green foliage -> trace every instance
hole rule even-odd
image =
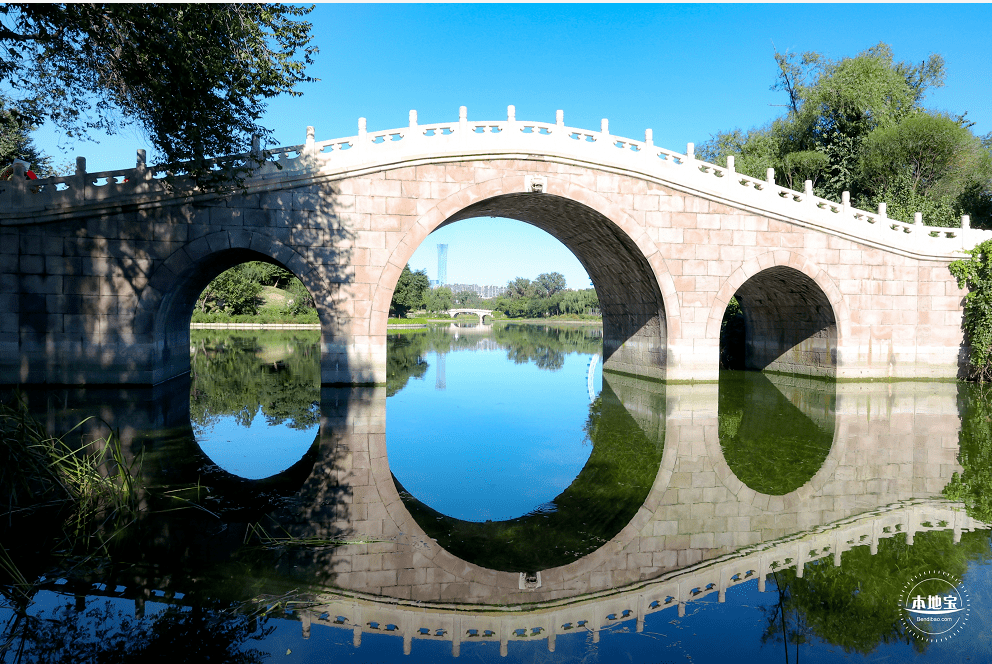
[[[782,641],[783,621],[788,644],[809,642],[813,637],[842,648],[846,653],[870,654],[881,644],[901,643],[924,647],[905,627],[898,602],[906,584],[915,574],[944,572],[960,578],[967,570],[969,561],[986,562],[989,558],[989,535],[987,531],[963,533],[960,544],[954,544],[952,531],[916,533],[913,545],[908,545],[903,534],[879,540],[877,555],[871,555],[869,546],[857,546],[843,554],[841,566],[834,567],[828,558],[806,565],[802,579],[791,568],[775,572],[774,581],[780,595],[780,604],[767,612],[767,626],[762,641]]]
[[[491,307],[509,318],[543,318],[565,314],[583,314],[598,313],[599,302],[594,289],[587,289],[580,291],[568,290],[564,276],[557,272],[540,274],[534,281],[520,277],[509,282],[506,291],[492,302]]]
[[[389,317],[401,318],[405,317],[409,311],[416,310],[422,307],[430,285],[429,280],[424,270],[412,272],[407,264],[402,271],[394,290],[389,312]]]
[[[29,135],[36,127],[28,123],[27,119],[10,106],[8,101],[0,94],[0,172],[13,163],[14,159],[20,159],[29,163],[32,171],[41,178],[52,174],[50,158],[37,149]]]
[[[424,296],[424,305],[428,313],[434,314],[444,312],[452,308],[453,300],[453,295],[451,289],[445,286],[441,286],[427,291]]]
[[[318,322],[313,298],[302,282],[289,271],[277,265],[260,261],[251,261],[236,266],[224,272],[213,280],[201,294],[197,302],[192,322]],[[282,311],[276,314],[261,311],[263,286],[286,289],[287,301]]]
[[[283,4],[148,4],[137,11],[125,4],[8,4],[0,6],[0,84],[17,97],[11,100],[30,126],[50,121],[71,136],[84,136],[90,130],[118,131],[122,124],[136,124],[147,135],[165,163],[190,162],[185,170],[208,182],[215,176],[202,160],[211,156],[249,151],[253,135],[270,136],[271,131],[257,124],[269,99],[283,93],[298,95],[297,84],[314,80],[304,73],[317,49],[310,45],[312,24],[297,19],[311,10]]]
[[[231,414],[242,426],[248,426],[260,411],[271,425],[283,423],[293,429],[308,429],[319,424],[319,337],[318,333],[263,331],[226,333],[222,331],[193,330],[192,335],[190,418],[195,426],[207,426],[214,417]]]
[[[780,75],[772,88],[787,93],[789,113],[765,127],[742,132],[738,129],[714,135],[697,150],[699,158],[725,166],[727,155],[735,155],[737,171],[763,180],[766,168],[775,168],[777,184],[801,191],[805,180],[811,180],[816,194],[839,202],[843,191],[850,192],[853,206],[874,210],[880,202],[887,202],[889,217],[911,223],[915,212],[922,212],[925,224],[937,226],[959,226],[961,214],[970,214],[974,227],[992,226],[992,158],[989,147],[972,134],[963,116],[956,118],[923,110],[920,104],[929,89],[943,85],[944,63],[940,55],[932,55],[919,65],[895,61],[890,47],[881,43],[851,58],[832,61],[817,53],[775,53]]]
[[[258,313],[259,301],[259,295],[262,289],[261,283],[254,278],[252,265],[247,263],[229,269],[217,276],[209,285],[201,296],[200,309],[204,312],[208,298],[212,298],[216,305],[232,315],[253,315]]]
[[[758,492],[771,495],[783,495],[798,489],[811,479],[821,467],[830,451],[834,434],[833,430],[821,427],[787,399],[763,374],[755,372],[721,372],[719,395],[719,441],[728,466],[745,485]],[[827,398],[820,409],[830,412],[833,406]]]
[[[951,481],[942,491],[948,499],[963,502],[970,517],[992,524],[992,392],[987,384],[967,385],[961,386],[962,422],[959,436],[960,446],[958,460],[963,468],[962,474],[955,473]]]
[[[959,287],[969,289],[965,299],[963,325],[969,346],[969,362],[971,378],[984,382],[992,377],[992,240],[983,242],[968,252],[969,257],[951,263],[948,268],[957,281]]]

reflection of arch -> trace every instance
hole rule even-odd
[[[721,323],[731,297],[739,295],[744,313],[748,338],[746,357],[747,368],[762,369],[817,375],[836,375],[838,350],[850,336],[850,312],[840,291],[824,271],[804,257],[785,250],[776,250],[748,260],[728,278],[717,294],[707,320],[706,334],[708,338],[719,339]]]
[[[840,418],[834,413],[834,433],[829,452],[817,472],[805,483],[793,491],[782,495],[775,496],[758,492],[744,484],[736,475],[726,461],[717,431],[705,437],[706,450],[716,475],[724,485],[740,502],[771,510],[783,508],[794,508],[804,501],[808,500],[820,491],[827,481],[833,478],[835,472],[846,451],[849,425],[847,418]]]
[[[564,180],[548,178],[543,193],[527,193],[524,175],[494,179],[467,187],[444,199],[422,216],[397,245],[376,285],[372,300],[372,330],[384,330],[392,294],[403,267],[430,232],[445,224],[473,217],[506,217],[529,223],[549,233],[571,250],[589,274],[596,288],[604,318],[604,367],[635,374],[665,379],[669,327],[668,316],[677,321],[680,314],[673,280],[664,259],[644,230],[618,205],[596,193]]]
[[[167,367],[166,378],[189,372],[189,323],[193,308],[199,295],[212,279],[224,271],[241,263],[256,260],[272,263],[285,268],[299,278],[314,297],[323,330],[327,330],[329,322],[323,302],[330,290],[310,264],[301,254],[268,235],[250,232],[222,231],[201,237],[177,250],[155,270],[137,303],[134,327],[136,332],[145,333],[150,332],[166,346],[162,356]]]
[[[564,589],[564,584],[616,558],[638,536],[660,507],[673,473],[677,457],[677,445],[669,445],[663,440],[657,442],[663,446],[659,468],[645,499],[628,523],[606,543],[584,557],[562,566],[541,570],[542,587]],[[400,532],[407,534],[415,541],[430,541],[430,537],[413,517],[400,497],[390,470],[384,439],[371,462],[371,480],[388,514]],[[631,402],[660,397],[664,401],[665,383],[641,380],[628,376],[604,375],[604,385],[621,381],[616,394],[624,408],[648,436],[656,438],[658,432],[664,435],[665,417],[663,408],[652,413],[659,416],[646,421]],[[464,579],[473,579],[481,583],[494,585],[512,582],[511,588],[516,588],[518,574],[488,569],[459,558],[443,548],[435,546],[417,550],[419,554],[425,556],[441,569]]]
[[[408,510],[429,536],[451,553],[482,567],[512,572],[529,572],[567,565],[594,551],[628,525],[650,494],[663,456],[664,418],[654,418],[655,427],[641,425],[607,381],[599,399],[590,409],[588,433],[592,441],[591,454],[567,488],[548,502],[521,516],[497,521],[474,521],[452,517],[437,511],[405,490],[394,475],[394,481]],[[664,388],[659,393],[663,412]]]

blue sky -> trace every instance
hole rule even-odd
[[[980,4],[829,4],[497,5],[319,4],[310,16],[320,51],[311,72],[321,81],[300,87],[303,97],[273,99],[264,121],[275,130],[277,145],[302,144],[307,125],[314,125],[318,141],[356,134],[358,117],[367,117],[369,131],[406,126],[410,109],[417,109],[420,123],[453,120],[463,104],[472,119],[503,119],[508,104],[515,104],[518,118],[553,122],[556,109],[563,109],[568,126],[598,129],[601,118],[609,118],[611,133],[643,140],[644,128],[653,128],[655,144],[682,152],[687,142],[701,143],[718,131],[762,125],[783,112],[784,94],[768,89],[775,80],[774,51],[818,51],[835,58],[853,55],[881,41],[891,44],[897,59],[920,63],[929,53],[942,53],[947,64],[946,86],[930,93],[924,105],[942,111],[968,114],[978,135],[992,131],[992,52],[988,36],[992,6]],[[548,235],[536,241],[525,224],[504,225],[485,235],[486,223],[463,221],[427,238],[410,263],[436,277],[436,243],[449,243],[448,281],[502,284],[517,276],[532,278],[543,272],[560,270],[572,288],[589,285],[581,266]],[[87,156],[90,172],[133,166],[135,149],[148,143],[134,130],[93,143],[67,144],[43,128],[36,135],[36,143],[60,162],[71,162],[76,154]]]

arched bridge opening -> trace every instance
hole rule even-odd
[[[500,195],[471,204],[448,218],[441,226],[469,218],[486,217],[510,218],[531,224],[555,237],[574,254],[588,274],[595,288],[603,318],[603,347],[604,369],[661,379],[666,377],[667,326],[664,303],[656,278],[648,261],[629,236],[615,223],[600,212],[571,199],[547,193],[513,193]]]
[[[812,278],[792,267],[776,266],[762,271],[746,281],[734,294],[740,309],[739,320],[726,319],[721,340],[722,356],[733,358],[735,368],[830,377],[836,376],[838,335],[834,309],[823,291]]]
[[[208,253],[189,263],[184,271],[178,274],[170,271],[167,279],[163,278],[157,283],[163,294],[159,302],[139,309],[138,319],[144,318],[147,326],[163,344],[162,356],[165,376],[170,377],[182,375],[190,371],[190,326],[195,307],[202,305],[206,290],[217,277],[234,267],[255,261],[270,264],[285,269],[299,279],[302,275],[297,274],[288,266],[271,256],[256,250],[244,248],[229,248],[214,252]],[[312,297],[314,290],[313,284],[307,284],[305,279],[301,279]]]

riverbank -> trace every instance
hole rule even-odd
[[[241,320],[226,322],[192,322],[189,326],[193,330],[320,330],[320,323],[246,322]],[[493,323],[541,324],[587,325],[595,326],[603,324],[601,319],[584,320],[549,318],[525,319],[514,319],[502,318],[492,320]],[[426,327],[431,324],[462,322],[472,320],[468,317],[457,319],[409,319],[410,322],[400,323],[391,318],[387,325],[387,329],[417,329]]]

